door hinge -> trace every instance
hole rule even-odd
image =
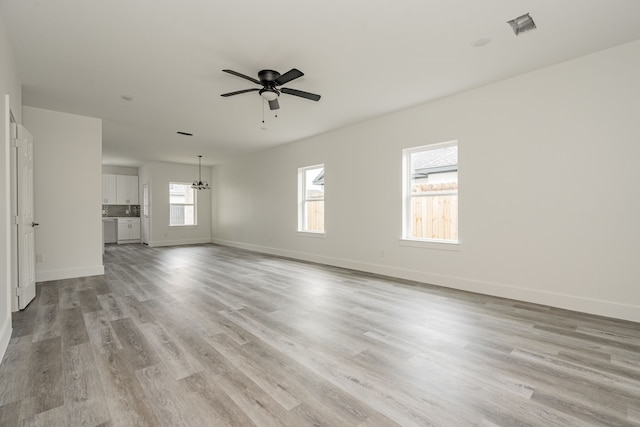
[[[19,216],[14,216],[14,224],[16,225],[20,225],[22,222],[22,218]]]
[[[12,138],[11,142],[11,146],[14,148],[22,148],[24,145],[24,143],[22,139],[18,138]]]
[[[16,296],[20,297],[21,296],[24,294],[24,287],[17,287],[16,290]]]

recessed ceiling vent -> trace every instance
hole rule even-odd
[[[535,23],[529,13],[523,15],[511,20],[507,22],[512,28],[516,36],[520,34],[537,28]]]
[[[188,132],[178,131],[177,134],[185,136],[193,136],[193,134]]]

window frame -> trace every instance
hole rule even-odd
[[[322,169],[323,174],[326,172],[324,163],[317,164],[298,168],[298,219],[297,232],[303,235],[324,236],[326,231],[324,213],[323,216],[322,231],[310,230],[308,228],[307,220],[308,202],[314,202],[321,201],[317,198],[307,198],[306,174],[308,171],[316,169]],[[323,186],[323,195],[321,200],[323,204],[323,210],[325,204],[324,183]]]
[[[198,227],[197,190],[191,187],[192,183],[183,182],[175,181],[170,181],[168,191],[169,189],[169,227]],[[193,224],[171,224],[171,210],[172,206],[193,206]],[[181,185],[186,186],[189,190],[193,192],[193,203],[171,203],[171,185]]]
[[[457,230],[457,239],[416,238],[412,236],[412,202],[415,197],[423,197],[425,198],[438,196],[457,195],[459,204],[459,144],[457,139],[449,141],[442,142],[407,148],[402,150],[402,226],[400,243],[404,246],[419,247],[436,249],[455,250],[459,250],[460,239],[459,205],[456,214],[457,222],[456,226]],[[417,195],[412,190],[412,175],[411,156],[416,153],[444,148],[453,146],[458,147],[458,156],[456,165],[456,169],[458,180],[458,189],[439,192],[436,194],[423,194]]]

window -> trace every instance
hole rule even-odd
[[[169,184],[170,206],[170,226],[190,226],[197,225],[196,210],[196,195],[195,190],[191,188],[192,183],[180,183],[172,182]]]
[[[299,208],[298,231],[320,233],[324,233],[324,165],[317,165],[298,169],[299,198]]]
[[[457,141],[411,148],[403,151],[404,175],[403,238],[410,240],[439,241],[450,243],[458,243],[458,158]]]

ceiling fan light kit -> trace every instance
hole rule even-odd
[[[320,95],[294,89],[284,88],[277,89],[277,86],[283,85],[304,75],[300,70],[294,68],[283,74],[273,70],[262,70],[258,72],[258,79],[253,78],[229,69],[222,70],[222,71],[245,79],[262,86],[262,89],[257,88],[247,89],[221,94],[222,97],[227,97],[245,93],[257,91],[261,97],[269,102],[269,106],[271,110],[276,110],[280,108],[278,100],[281,93],[296,96],[314,101],[318,101],[321,97]]]
[[[280,92],[274,89],[260,89],[259,93],[264,99],[268,101],[272,101],[278,98]]]

